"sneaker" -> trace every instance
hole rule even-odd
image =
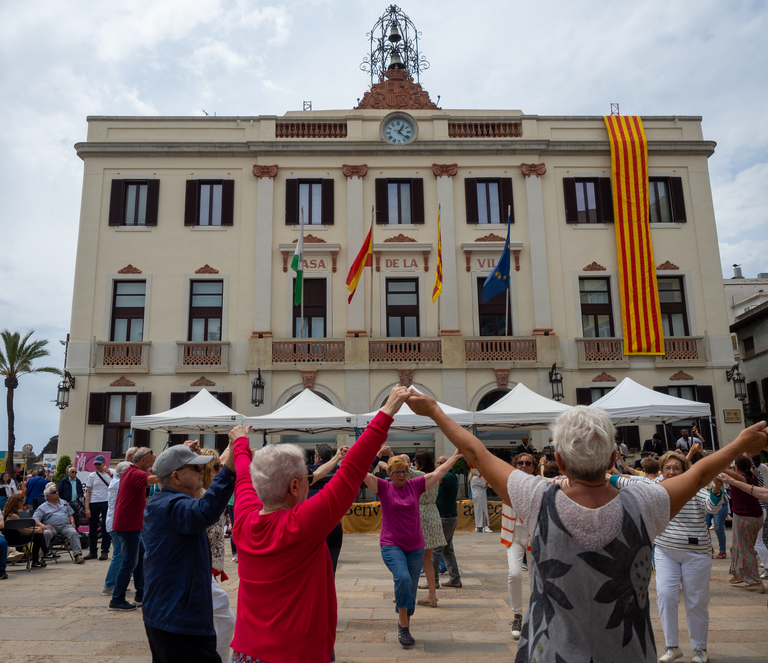
[[[125,612],[136,610],[138,606],[132,603],[130,603],[125,600],[121,602],[116,602],[114,601],[110,602],[108,609],[110,611]]]
[[[50,551],[48,553],[44,555],[44,559],[56,559],[60,557],[60,554]]]
[[[4,570],[0,570],[0,580],[3,580],[8,579],[8,576],[6,571]]]
[[[760,575],[760,579],[765,580],[763,579],[768,579],[768,570],[764,570]]]
[[[31,568],[43,568],[47,566],[45,562],[43,561],[36,561],[38,560],[31,562]]]
[[[691,658],[691,663],[708,663],[709,659],[706,650],[695,648],[693,654]]]
[[[113,589],[104,587],[101,592],[101,596],[112,596],[114,591]]]
[[[423,568],[422,568],[420,572],[420,576],[424,576],[425,574],[425,572]]]
[[[476,527],[476,533],[479,533],[483,531],[483,528],[481,527]]]
[[[411,635],[408,627],[403,627],[398,624],[398,639],[400,644],[404,647],[409,647],[415,644],[415,640]]]
[[[765,585],[761,582],[757,582],[759,583],[743,586],[746,590],[751,592],[761,594],[765,594]]]
[[[721,552],[717,554],[716,559],[726,559],[726,554],[725,552]]]
[[[108,553],[104,551],[102,551],[98,558],[101,561],[108,560],[109,558]]]
[[[25,557],[24,553],[16,550],[12,550],[12,551],[8,553],[6,562],[10,563],[14,563],[21,560]]]
[[[523,571],[528,571],[528,567],[527,563],[522,563],[521,567]]]
[[[77,564],[83,564],[85,560],[85,558],[81,555],[76,555],[74,558],[74,563]]]
[[[462,584],[460,580],[455,582],[450,580],[447,582],[443,582],[442,584],[438,584],[438,587],[443,586],[441,587],[448,588],[462,588]]]
[[[238,557],[239,556],[235,555],[233,557],[232,555],[231,561],[235,563],[238,563]]]
[[[134,596],[133,603],[137,606],[141,606],[143,602],[143,594],[138,594],[138,593]]]
[[[98,559],[98,553],[94,551],[90,551],[87,555],[82,558],[85,560]]]
[[[683,653],[679,647],[671,648],[673,647],[667,647],[664,655],[663,655],[658,659],[660,663],[670,663],[683,656]]]
[[[513,621],[509,622],[511,634],[514,640],[518,640],[521,634],[522,626],[522,615],[514,615]]]
[[[492,533],[493,531],[492,529],[488,527],[484,527],[482,531],[485,533]]]

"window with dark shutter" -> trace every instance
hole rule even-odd
[[[227,407],[232,408],[232,392],[218,392],[217,397],[218,401],[225,405]]]
[[[683,223],[687,221],[682,183],[682,179],[678,177],[649,177],[649,219],[651,223]]]
[[[413,178],[411,181],[411,219],[413,224],[424,224],[425,220],[424,202],[423,179],[421,178]]]
[[[323,179],[321,186],[321,223],[324,225],[334,225],[334,179]]]
[[[385,178],[377,178],[375,181],[375,204],[376,202],[375,218],[377,224],[389,224],[388,191],[388,180]]]
[[[576,178],[563,178],[564,199],[566,219],[566,223],[571,224],[579,223],[578,214],[576,192]]]
[[[563,180],[566,220],[567,224],[610,223],[614,222],[613,201],[610,178],[564,178]]]
[[[196,180],[188,180],[186,183],[185,202],[184,225],[187,226],[193,226],[197,225],[198,213],[198,202],[199,182]]]
[[[147,415],[151,414],[151,392],[138,392],[137,395],[136,411],[136,415]]]
[[[582,405],[587,406],[591,405],[592,401],[592,390],[589,388],[576,388],[576,401],[577,405]]]
[[[325,179],[291,179],[286,181],[286,209],[285,224],[290,225],[297,225],[302,223],[302,209],[304,225],[332,225],[334,221],[334,180],[327,178]]]
[[[479,224],[478,212],[477,178],[467,178],[464,180],[465,185],[466,222],[469,224]]]
[[[682,178],[678,177],[669,177],[669,182],[673,221],[679,223],[685,223],[687,220],[684,196],[682,182]]]
[[[109,212],[108,221],[108,226],[118,226],[122,225],[123,221],[124,205],[123,201],[124,189],[124,180],[116,179],[111,181],[111,191]]]
[[[598,182],[600,202],[600,208],[601,218],[603,223],[614,223],[614,209],[612,191],[611,178],[598,178]]]
[[[288,179],[286,182],[285,218],[286,225],[299,225],[299,205],[298,201],[299,193],[299,179]]]
[[[112,181],[108,225],[113,226],[157,226],[159,198],[159,180],[127,180],[117,179]]]
[[[515,223],[513,196],[512,178],[499,178],[500,194],[500,206],[501,222],[506,223],[509,214],[510,223]]]
[[[170,395],[170,409],[178,407],[186,402],[186,392],[172,392]]]
[[[376,208],[376,223],[392,225],[424,224],[424,204],[423,179],[419,178],[398,179],[390,178],[380,178],[375,180]]]
[[[222,180],[222,187],[221,212],[221,226],[233,226],[234,208],[234,196],[235,184],[234,180]]]
[[[99,425],[105,423],[106,409],[106,393],[91,393],[89,396],[88,423],[90,425]]]

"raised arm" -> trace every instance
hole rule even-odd
[[[618,454],[617,459],[624,469],[627,475],[636,476],[636,471],[628,466],[624,460],[621,454]]]
[[[676,516],[682,508],[700,489],[705,487],[726,467],[741,454],[755,455],[768,446],[768,434],[766,434],[766,422],[760,422],[750,427],[744,429],[734,441],[722,449],[703,458],[681,475],[672,478],[666,479],[659,484],[668,492],[670,499],[670,518]]]
[[[428,490],[440,481],[454,465],[459,459],[463,458],[462,454],[457,450],[450,459],[438,467],[432,472],[425,475],[425,490]]]
[[[377,495],[378,489],[378,478],[369,472],[364,478],[364,482],[367,488]]]
[[[244,521],[244,516],[254,511],[259,512],[263,507],[262,503],[258,496],[252,483],[250,467],[253,453],[249,446],[248,435],[251,427],[236,426],[229,434],[229,440],[233,447],[234,464],[236,469],[235,494],[235,507],[237,515],[235,529],[239,529],[238,524]],[[222,455],[222,462],[226,459]]]
[[[350,448],[347,446],[342,446],[337,451],[333,458],[322,465],[316,470],[314,472],[312,482],[313,484],[323,478],[337,466]]]
[[[768,501],[768,488],[752,485],[742,481],[738,480],[726,475],[719,475],[719,478],[722,482],[738,489],[753,496],[758,499],[764,501]]]
[[[482,475],[505,502],[509,503],[507,491],[507,480],[513,469],[509,464],[491,454],[482,442],[476,437],[461,427],[448,417],[431,397],[414,392],[408,401],[409,407],[414,413],[432,418],[441,430],[458,449],[469,463],[480,470]]]

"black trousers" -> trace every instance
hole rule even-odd
[[[193,661],[197,663],[223,663],[216,649],[216,636],[196,636],[173,633],[144,625],[151,651],[153,663],[189,663]]]

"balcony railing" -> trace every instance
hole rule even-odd
[[[178,350],[177,371],[194,371],[201,367],[205,367],[214,370],[224,371],[228,370],[228,356],[229,342],[195,342],[177,342]]]
[[[467,362],[474,361],[537,361],[536,337],[476,337],[465,340],[465,353]]]
[[[278,139],[283,138],[346,138],[347,134],[347,122],[288,121],[281,121],[276,123],[276,136]]]
[[[442,342],[437,339],[424,340],[415,338],[369,340],[369,362],[374,363],[397,362],[442,362]]]
[[[601,362],[612,362],[625,360],[623,349],[623,339],[619,338],[582,338],[576,339],[578,350],[578,359],[580,363]]]
[[[300,341],[294,340],[275,340],[272,344],[272,363],[298,363],[345,362],[345,340],[311,339]]]
[[[132,369],[144,372],[148,370],[150,342],[97,342],[96,368],[106,370],[119,369],[126,373]]]
[[[672,338],[668,338],[664,340],[665,360],[694,360],[703,359],[703,348],[699,348],[703,341],[703,337],[676,337]]]
[[[522,137],[522,122],[488,121],[458,121],[456,122],[449,122],[449,137],[454,138],[499,138]]]

